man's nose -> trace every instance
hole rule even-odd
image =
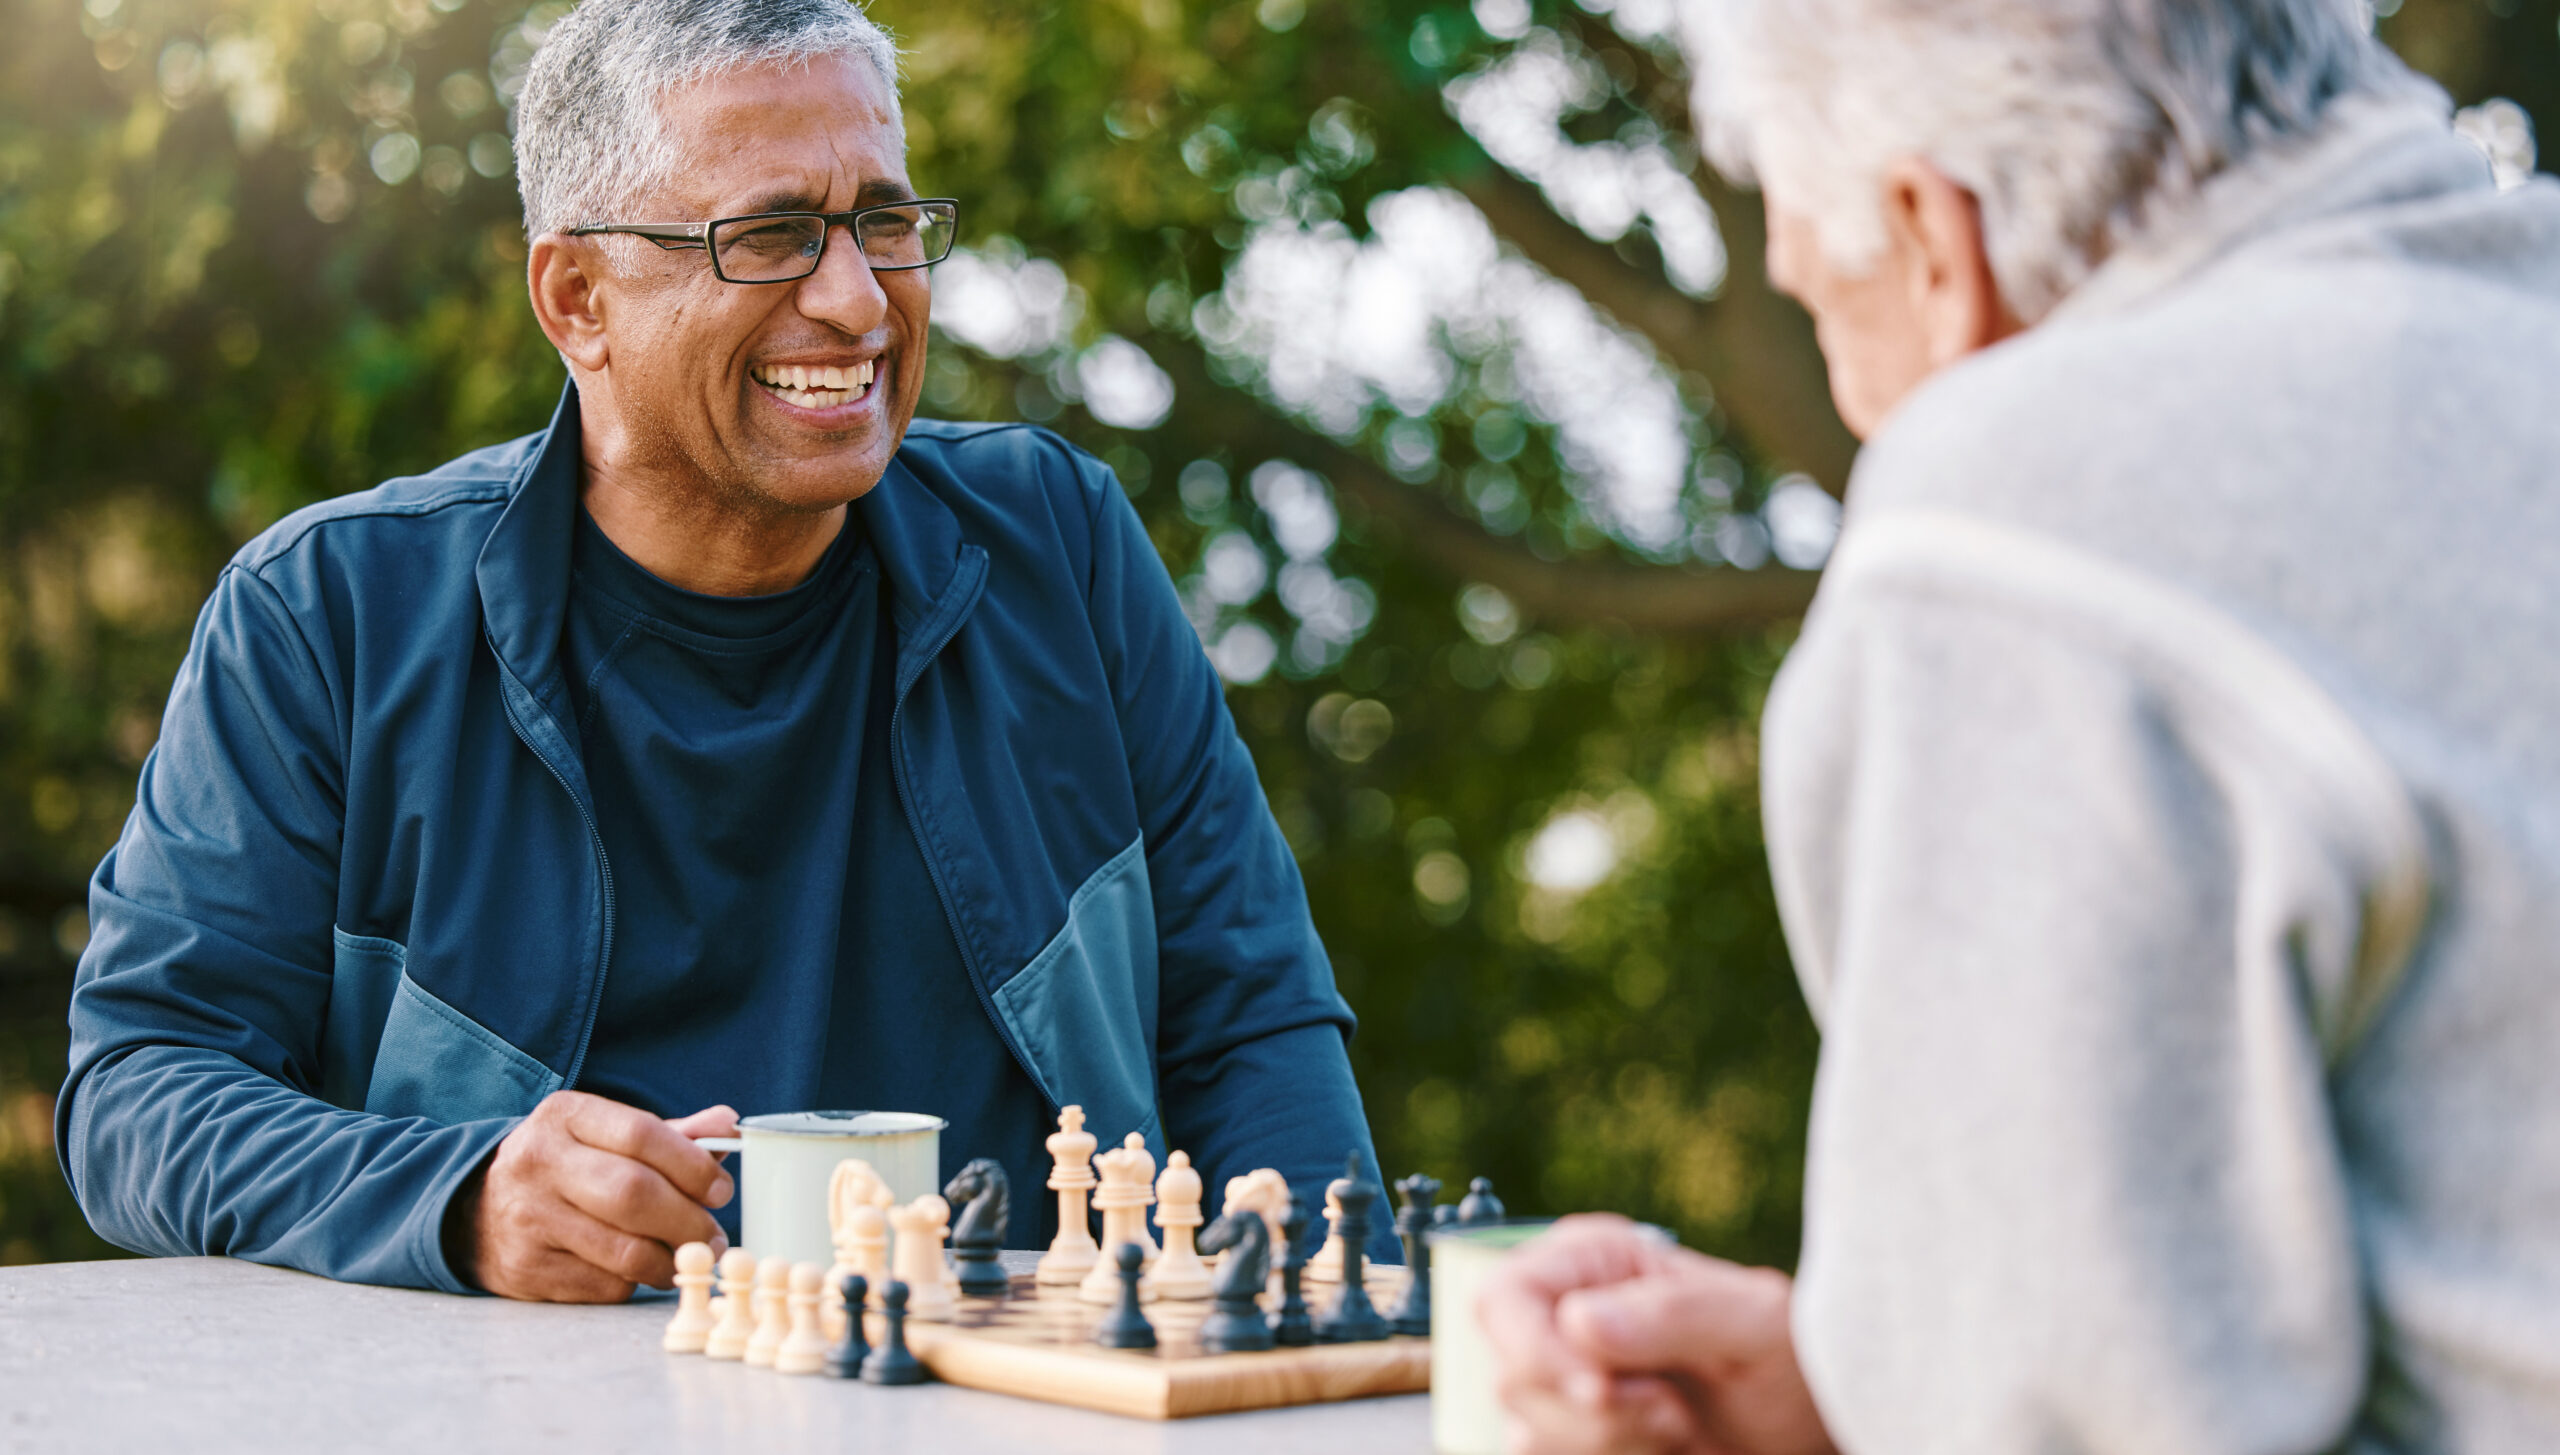
[[[832,229],[817,269],[799,283],[798,306],[803,315],[853,334],[867,333],[884,323],[888,310],[886,294],[848,226],[841,224]]]

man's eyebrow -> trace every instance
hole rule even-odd
[[[824,200],[799,189],[783,188],[754,196],[740,206],[740,211],[731,215],[745,216],[781,212],[809,212],[823,210]],[[917,195],[908,183],[886,178],[877,178],[866,182],[858,189],[855,201],[857,207],[914,200]]]

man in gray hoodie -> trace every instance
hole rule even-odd
[[[1575,1220],[1516,1257],[1482,1303],[1522,1447],[2002,1453],[2560,1450],[2560,361],[2560,187],[2543,180],[2503,193],[2436,93],[2371,40],[2361,0],[1692,0],[1702,122],[1719,163],[1763,186],[1775,280],[1814,312],[1844,417],[1867,438],[1838,552],[1764,717],[1766,831],[1793,956],[1825,1036],[1811,1125],[1804,1247],[1796,1280],[1653,1245],[1618,1220]]]

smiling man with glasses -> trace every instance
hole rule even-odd
[[[58,1133],[66,1174],[101,1233],[152,1254],[226,1253],[346,1279],[589,1301],[671,1281],[673,1246],[735,1233],[729,1175],[690,1138],[727,1132],[737,1112],[892,1106],[946,1117],[945,1163],[992,1155],[1025,1191],[1046,1178],[1056,1109],[1077,1102],[1097,1132],[1186,1148],[1211,1181],[1270,1165],[1309,1191],[1368,1138],[1344,1049],[1351,1022],[1310,922],[1299,877],[1170,581],[1109,472],[1045,431],[917,422],[934,265],[953,248],[960,207],[909,185],[890,40],[843,0],[590,0],[553,27],[520,95],[516,125],[533,309],[571,378],[547,430],[291,516],[240,552],[206,606],[125,834],[95,877]],[[1008,1247],[1047,1241],[1051,1199],[1017,1195]]]

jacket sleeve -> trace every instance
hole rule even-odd
[[[2226,692],[2191,654],[2116,641],[2101,623],[1968,590],[1871,590],[1854,577],[1830,581],[1763,724],[1769,840],[1789,937],[1824,1029],[1812,1124],[1796,1338],[1817,1399],[1844,1449],[1977,1454],[2166,1451],[2253,1455],[2334,1448],[2360,1408],[2371,1350],[2348,1180],[2327,1097],[2340,1000],[2350,992],[2366,887],[2350,834],[2322,818],[2342,798],[2299,773],[2304,734],[2263,680]]]
[[[1219,1178],[1267,1166],[1283,1172],[1302,1201],[1320,1205],[1323,1185],[1342,1174],[1346,1156],[1356,1153],[1372,1179],[1380,1173],[1346,1050],[1354,1023],[1312,922],[1302,881],[1226,704],[1222,686],[1136,513],[1106,469],[1078,455],[1097,508],[1089,605],[1129,756],[1157,922],[1160,981],[1158,1075],[1166,1138]],[[1388,1217],[1373,1218],[1371,1256],[1401,1262]]]
[[[63,1169],[91,1225],[116,1244],[151,1255],[231,1255],[352,1281],[463,1290],[441,1253],[441,1214],[452,1193],[514,1123],[501,1120],[450,1126],[335,1107],[319,1098],[321,1039],[331,985],[344,752],[327,667],[271,585],[237,564],[220,577],[172,689],[160,741],[141,772],[133,815],[90,885],[91,938],[80,962],[70,1009],[70,1070],[56,1113]]]

